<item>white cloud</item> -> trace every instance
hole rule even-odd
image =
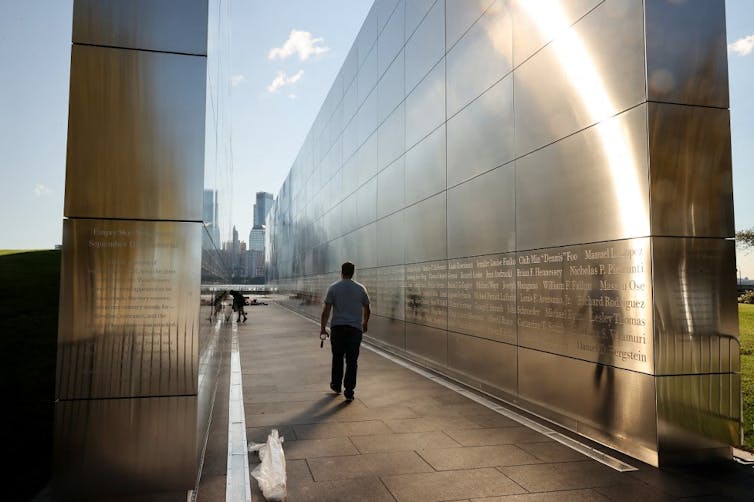
[[[50,194],[52,190],[48,187],[42,184],[36,184],[33,190],[34,194],[38,197],[39,197]]]
[[[291,93],[288,95],[289,99],[294,100],[297,98],[297,95],[293,93]]]
[[[734,52],[742,56],[746,56],[754,51],[754,35],[748,35],[728,45],[728,49],[730,52]]]
[[[245,76],[241,75],[235,75],[231,77],[231,84],[234,88],[235,87],[246,81],[246,80]]]
[[[316,56],[325,53],[331,49],[322,45],[323,38],[313,38],[312,34],[308,32],[293,29],[285,43],[280,47],[271,49],[268,55],[268,59],[272,61],[279,59],[283,60],[297,53],[299,58],[302,62],[306,60],[311,56]]]
[[[273,80],[270,85],[266,88],[268,92],[273,93],[285,86],[291,85],[299,81],[302,77],[304,73],[303,70],[299,70],[295,75],[289,76],[283,71],[278,71],[275,78]]]

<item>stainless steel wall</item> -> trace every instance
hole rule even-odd
[[[185,501],[186,491],[194,487],[208,416],[208,397],[216,374],[217,338],[199,323],[202,225],[202,191],[204,186],[208,19],[208,0],[75,0],[74,5],[70,101],[56,396],[55,499],[130,497],[142,500],[157,493]]]
[[[432,1],[376,0],[279,193],[273,209],[269,251],[270,275],[290,297],[289,304],[316,317],[327,285],[336,279],[341,261],[350,260],[357,264],[357,278],[369,288],[374,305],[372,341],[654,465],[730,455],[730,445],[740,442],[740,371],[734,276],[732,192],[724,2],[647,0],[438,0]]]

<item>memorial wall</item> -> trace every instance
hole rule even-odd
[[[200,306],[200,277],[205,268],[221,275],[215,249],[221,246],[209,228],[220,223],[203,221],[203,190],[208,189],[220,198],[230,179],[225,114],[227,87],[220,79],[228,72],[228,2],[221,0],[74,0],[64,231],[63,238],[56,396],[54,488],[56,500],[93,498],[185,500],[187,492],[195,487],[227,335],[207,320],[211,306]]]
[[[367,17],[275,201],[269,224],[268,275],[288,295],[285,303],[318,319],[326,287],[339,277],[340,264],[348,259],[357,265],[355,279],[367,285],[373,304],[369,341],[618,450],[655,465],[730,457],[730,446],[740,443],[741,411],[726,43],[724,2],[648,0],[523,1],[519,0],[377,0]]]

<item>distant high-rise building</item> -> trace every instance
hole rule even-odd
[[[265,264],[265,240],[266,228],[264,225],[254,226],[250,232],[249,239],[249,259],[248,274],[253,277],[260,277],[264,276]]]
[[[202,245],[203,249],[208,249],[220,246],[220,233],[218,219],[219,207],[218,194],[217,190],[209,190],[205,189],[203,197],[203,220],[206,230],[202,238]]]
[[[253,226],[257,227],[265,225],[266,218],[272,206],[274,199],[273,194],[265,192],[256,192],[256,203],[253,207]]]

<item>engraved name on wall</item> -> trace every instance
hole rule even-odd
[[[653,372],[650,279],[651,281],[649,240],[639,239],[516,253],[517,319],[519,345],[623,368],[649,373]]]

